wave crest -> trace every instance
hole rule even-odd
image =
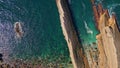
[[[85,20],[84,22],[85,26],[85,30],[86,29],[88,34],[93,34],[93,32],[88,26]]]
[[[120,6],[120,4],[114,4],[107,6],[110,16],[114,13],[114,9],[119,6]]]

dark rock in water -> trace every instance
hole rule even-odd
[[[4,57],[3,56],[0,52],[0,57]]]
[[[0,61],[3,61],[2,57],[4,56],[1,54],[0,55]]]

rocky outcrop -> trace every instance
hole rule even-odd
[[[60,16],[62,31],[63,29],[63,33],[67,42],[70,54],[70,56],[72,60],[72,62],[74,66],[74,68],[85,68],[83,67],[87,66],[91,68],[120,68],[120,61],[119,63],[120,57],[120,45],[119,47],[120,43],[119,41],[120,39],[120,34],[116,18],[115,14],[109,15],[109,13],[107,9],[104,9],[103,10],[101,2],[100,4],[95,4],[94,0],[91,0],[93,8],[94,16],[96,26],[97,30],[98,28],[99,34],[96,35],[97,43],[98,50],[97,47],[95,50],[94,45],[92,48],[92,46],[86,50],[87,58],[85,57],[83,53],[82,46],[80,44],[75,30],[73,25],[74,25],[72,20],[68,6],[66,2],[66,0],[56,0],[56,1],[58,8]],[[86,63],[87,63],[87,65],[83,65]],[[84,62],[86,61],[88,60],[88,62]],[[84,58],[85,60],[85,61],[83,60]],[[81,47],[79,47],[80,45]]]
[[[76,31],[74,27],[73,21],[72,20],[71,13],[70,13],[68,4],[67,0],[56,0],[56,3],[58,8],[60,19],[60,21],[63,33],[65,37],[66,42],[67,42],[70,54],[70,55],[74,68],[89,68],[88,62],[86,57],[85,56],[83,52],[82,46],[79,41],[78,38]]]
[[[94,14],[95,21],[97,25],[96,25],[99,32],[100,33],[96,36],[97,40],[99,54],[98,61],[98,67],[101,68],[120,68],[120,61],[119,63],[120,57],[120,48],[119,50],[120,46],[120,41],[119,43],[120,39],[120,34],[116,19],[115,14],[113,14],[110,16],[108,12],[108,10],[103,9],[101,5],[101,4],[96,5],[94,4],[94,0],[92,0],[92,2]]]

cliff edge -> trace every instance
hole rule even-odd
[[[95,23],[96,21],[96,26],[99,32],[100,33],[96,36],[97,40],[99,54],[98,59],[98,67],[101,68],[120,68],[120,48],[119,50],[120,46],[120,41],[119,43],[120,39],[120,34],[119,29],[116,18],[115,14],[109,15],[109,14],[108,10],[104,9],[103,9],[101,4],[96,5],[94,4],[94,0],[92,0],[93,9],[94,13]]]
[[[65,39],[67,43],[69,50],[70,55],[72,62],[72,63],[74,67],[75,68],[89,68],[89,66],[86,58],[83,52],[83,50],[82,46],[79,41],[78,38],[76,31],[74,27],[74,26],[71,15],[67,0],[56,0],[56,3],[58,8],[60,19],[60,21],[63,33],[65,37]]]

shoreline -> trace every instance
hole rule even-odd
[[[120,59],[120,51],[119,47],[120,49],[119,43],[120,45],[119,39],[120,41],[120,36],[119,27],[118,27],[116,15],[114,13],[111,15],[109,14],[108,9],[104,9],[101,3],[100,3],[96,5],[95,6],[95,2],[94,0],[90,0],[92,1],[94,16],[95,23],[97,24],[97,28],[96,26],[97,30],[98,28],[99,34],[96,35],[96,38],[98,42],[97,43],[99,55],[98,53],[98,63],[97,67],[102,68],[120,68],[120,67],[119,63],[120,65],[119,59],[120,61],[119,57]]]
[[[60,19],[61,26],[63,33],[64,36],[67,43],[70,55],[71,61],[72,59],[72,63],[74,67],[75,68],[88,68],[90,67],[85,67],[87,63],[86,59],[85,58],[85,54],[84,56],[82,45],[81,45],[79,40],[75,29],[74,26],[70,13],[67,1],[65,0],[56,0],[56,3],[58,8]]]
[[[58,8],[60,15],[60,21],[62,22],[61,25],[63,33],[65,37],[65,39],[67,42],[68,44],[67,38],[68,40],[68,35],[65,28],[64,21],[63,16],[64,18],[64,12],[60,2],[60,0],[56,0],[58,4],[57,5],[59,9]],[[77,68],[77,66],[76,66],[74,58],[72,53],[73,51],[73,47],[72,46],[68,46],[70,54],[71,59],[74,66],[74,68]]]

